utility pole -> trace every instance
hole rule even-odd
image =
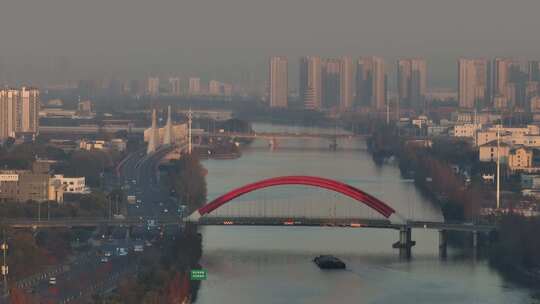
[[[7,278],[8,272],[8,268],[6,258],[7,258],[7,254],[8,246],[6,240],[6,236],[5,229],[3,229],[3,241],[1,247],[1,248],[3,252],[3,264],[1,268],[3,277],[4,291],[4,296],[7,296],[8,292]]]
[[[390,107],[388,101],[386,104],[386,124],[389,125],[390,123]]]
[[[188,154],[191,154],[192,152],[192,112],[191,107],[188,112]]]
[[[496,204],[497,210],[500,209],[500,124],[498,124],[497,127],[497,179],[496,184],[497,182],[496,189]]]

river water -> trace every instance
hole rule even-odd
[[[265,227],[202,227],[203,241],[203,255],[202,264],[209,272],[208,280],[203,282],[199,291],[197,303],[412,303],[531,303],[530,291],[507,282],[483,260],[476,260],[460,250],[450,248],[447,260],[440,260],[438,252],[438,231],[413,229],[413,239],[418,243],[413,249],[413,258],[409,261],[400,260],[397,251],[390,246],[399,238],[395,230],[359,228]],[[310,175],[326,177],[349,183],[385,201],[408,219],[441,220],[441,211],[420,195],[412,182],[401,178],[397,165],[387,164],[377,168],[361,139],[341,139],[339,149],[333,152],[328,149],[328,141],[323,139],[281,140],[275,149],[270,149],[267,142],[258,140],[244,150],[241,158],[234,160],[208,160],[203,163],[208,170],[207,182],[209,199],[250,182],[282,175]],[[339,195],[326,191],[301,187],[281,187],[257,191],[231,202],[221,215],[257,214],[257,209],[247,205],[265,204],[265,210],[272,215],[293,215],[301,212],[322,217],[333,217],[353,213],[363,217],[378,217],[371,210]],[[344,271],[322,271],[310,260],[318,254],[333,254],[345,261],[348,269]],[[320,130],[256,124],[254,130],[274,131],[283,129],[289,132],[334,132],[334,130]]]

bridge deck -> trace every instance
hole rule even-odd
[[[406,227],[438,230],[459,231],[469,231],[490,232],[498,229],[497,225],[484,225],[464,223],[427,222],[423,221],[409,221],[405,223],[392,223],[388,220],[380,219],[344,218],[340,219],[322,218],[251,218],[247,217],[241,218],[207,217],[202,217],[198,222],[192,223],[199,225],[216,225],[253,226],[297,226],[320,227],[361,227],[370,228],[393,229],[398,230]],[[38,220],[32,219],[5,219],[0,221],[0,225],[8,226],[14,228],[45,228],[78,227],[117,226],[132,226],[145,225],[147,221],[137,218],[115,219],[91,218],[67,218],[65,219]],[[182,219],[176,217],[156,218],[156,225],[181,225],[185,223]]]
[[[298,226],[321,227],[354,227],[377,228],[394,229],[399,230],[405,227],[416,228],[439,230],[460,231],[475,231],[488,232],[497,230],[497,226],[493,225],[476,225],[465,223],[451,223],[437,222],[415,221],[409,221],[405,223],[393,223],[388,220],[380,219],[344,218],[340,219],[324,218],[297,218],[293,219],[287,218],[250,218],[246,217],[242,218],[206,217],[201,217],[197,225],[225,225],[248,226]]]

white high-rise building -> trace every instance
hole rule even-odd
[[[460,58],[458,62],[458,94],[459,106],[462,108],[474,108],[478,103],[485,102],[487,86],[487,61],[484,59],[472,59]]]
[[[279,56],[275,56],[270,58],[269,67],[269,91],[270,107],[288,107],[288,62],[286,57]]]
[[[0,140],[4,140],[8,137],[16,137],[18,133],[37,134],[39,130],[39,111],[40,107],[39,94],[39,90],[31,88],[23,87],[19,89],[4,89],[0,90]]]
[[[189,79],[189,94],[192,95],[200,95],[201,93],[201,82],[200,78],[192,77],[190,78]]]

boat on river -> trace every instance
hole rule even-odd
[[[321,255],[314,258],[312,262],[316,263],[319,268],[324,269],[344,269],[346,268],[346,264],[338,258],[334,256],[328,255]]]

